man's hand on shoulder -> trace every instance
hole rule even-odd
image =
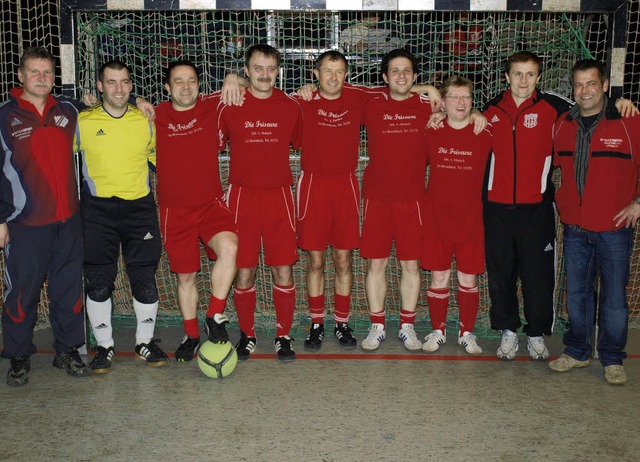
[[[149,102],[145,99],[141,97],[136,97],[136,106],[142,113],[146,115],[150,123],[154,121],[156,116],[154,106]]]
[[[442,111],[438,111],[433,113],[432,114],[427,122],[426,128],[430,128],[436,130],[443,127],[443,123],[446,118],[446,113]]]
[[[478,110],[475,109],[470,112],[469,120],[474,126],[474,134],[478,135],[485,129],[488,124],[487,118]]]
[[[301,87],[295,92],[303,101],[311,101],[313,97],[313,93],[318,89],[316,85],[314,84],[306,84]]]
[[[631,117],[636,115],[640,113],[636,105],[634,105],[632,101],[624,98],[620,98],[616,100],[615,105],[619,113],[624,117]]]
[[[249,83],[247,79],[234,73],[226,74],[221,91],[221,98],[223,103],[232,106],[242,106],[244,102],[244,96]]]

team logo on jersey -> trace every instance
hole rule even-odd
[[[497,115],[494,115],[490,122],[493,123],[499,122],[500,120]]]
[[[524,118],[524,122],[523,123],[526,128],[533,128],[537,126],[538,124],[538,114],[534,113],[535,114],[526,114]]]
[[[100,129],[96,132],[96,136],[104,136],[107,134],[101,129]]]
[[[69,122],[69,120],[66,116],[62,115],[58,116],[54,116],[54,120],[56,125],[60,127],[66,127]]]
[[[11,127],[14,127],[22,124],[22,123],[19,119],[15,118],[14,118],[11,123]]]
[[[600,142],[606,147],[610,149],[619,149],[623,143],[623,140],[619,138],[600,138]]]

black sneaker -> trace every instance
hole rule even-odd
[[[175,353],[175,357],[178,362],[184,362],[191,361],[195,356],[200,344],[200,337],[195,338],[185,335],[180,345]]]
[[[235,347],[239,361],[249,360],[250,355],[254,350],[258,340],[254,337],[248,337],[245,333],[241,331],[241,337],[239,341]]]
[[[357,346],[357,342],[352,334],[352,330],[347,323],[337,322],[335,326],[334,332],[335,336],[338,340],[340,347],[347,349],[352,349]]]
[[[96,353],[90,363],[90,368],[94,373],[98,374],[102,374],[109,373],[112,368],[112,363],[115,353],[114,348],[112,347],[106,348],[98,345]]]
[[[205,320],[206,329],[208,336],[208,340],[214,343],[224,343],[229,341],[229,336],[226,330],[225,326],[229,321],[227,317],[223,314],[216,313],[213,317],[207,317]]]
[[[324,334],[324,324],[318,323],[312,323],[307,339],[304,342],[304,348],[312,350],[316,350],[321,348]]]
[[[6,383],[10,386],[18,387],[26,385],[29,381],[28,373],[29,373],[31,365],[31,361],[29,357],[18,357],[10,360],[10,367],[7,373]]]
[[[291,361],[295,360],[295,352],[291,346],[291,343],[293,339],[288,336],[275,337],[274,344],[278,359],[282,361]]]
[[[55,356],[53,362],[53,366],[60,369],[64,369],[69,375],[76,377],[81,377],[90,375],[90,371],[80,356],[77,348],[69,348],[64,352]]]
[[[135,346],[135,352],[140,359],[146,360],[148,366],[157,367],[166,366],[168,363],[168,357],[157,344],[161,341],[158,339],[153,339],[147,344],[139,344]]]

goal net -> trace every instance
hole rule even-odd
[[[201,73],[201,92],[208,93],[220,88],[224,74],[243,71],[245,48],[256,43],[270,43],[282,52],[282,65],[278,84],[284,91],[292,91],[311,80],[314,59],[326,49],[341,49],[349,59],[349,82],[367,85],[382,85],[379,68],[382,56],[391,49],[401,47],[410,50],[418,59],[419,82],[438,84],[451,74],[464,75],[475,83],[475,104],[477,108],[506,88],[503,69],[507,57],[517,50],[530,50],[542,57],[544,63],[540,89],[570,97],[569,72],[576,59],[592,57],[606,61],[611,59],[610,14],[508,12],[459,12],[429,11],[422,12],[290,11],[74,11],[76,94],[95,92],[96,69],[108,59],[121,59],[133,68],[134,92],[155,103],[168,99],[162,83],[164,69],[171,60],[188,59],[195,63]],[[157,276],[163,323],[180,324],[176,281],[164,254]],[[367,262],[354,253],[354,286],[352,296],[352,324],[356,332],[364,332],[369,325],[364,283]],[[270,270],[261,262],[257,273],[258,300],[256,328],[272,333],[274,326]],[[307,325],[307,300],[304,279],[306,257],[302,251],[294,270],[297,298],[296,321],[292,335],[302,338]],[[119,271],[114,294],[114,312],[124,322],[133,321],[130,290],[124,271]],[[400,264],[392,256],[389,266],[386,311],[392,323],[399,315]],[[634,255],[629,294],[632,326],[640,322],[638,254],[637,250]],[[478,320],[479,336],[491,336],[488,318],[489,299],[485,274],[479,277],[481,304]],[[556,307],[558,320],[566,319],[562,258],[558,258],[557,273]],[[212,266],[202,251],[202,272],[197,276],[202,306],[206,306],[209,294],[209,273]],[[429,316],[425,298],[430,275],[423,272],[422,291],[418,309],[417,328],[425,331]],[[366,140],[363,134],[358,172],[360,179],[368,161]],[[225,185],[228,172],[228,154],[221,153],[222,180]],[[332,305],[333,278],[329,276],[326,291],[329,313]],[[457,303],[452,290],[450,317],[452,323],[457,323]],[[290,163],[295,176],[299,173],[299,153],[292,152]],[[3,44],[2,54],[11,55],[19,50]],[[562,255],[561,229],[558,224],[558,256]],[[231,296],[227,308],[231,318],[235,315]],[[334,271],[329,257],[326,268],[330,276]],[[44,296],[41,318],[46,318],[46,300]],[[18,13],[10,21],[24,21]]]

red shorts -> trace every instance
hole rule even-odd
[[[426,270],[445,271],[451,269],[452,260],[455,254],[457,270],[467,274],[482,274],[485,270],[485,249],[483,241],[452,242],[437,240],[432,240],[424,239],[422,247],[421,267]]]
[[[264,246],[265,263],[270,266],[282,266],[294,264],[298,258],[296,239],[294,207],[292,193],[289,187],[261,190],[256,190],[230,185],[227,192],[227,202],[237,225],[239,242],[237,264],[238,268],[250,268],[258,266],[261,244]]]
[[[394,202],[379,201],[366,199],[364,209],[364,218],[360,254],[364,258],[386,258],[390,255],[392,242],[395,243],[396,257],[400,260],[419,260],[421,255],[421,209],[422,205],[420,201],[402,202],[392,201]]]
[[[160,217],[161,229],[165,248],[169,259],[170,269],[174,272],[183,274],[197,272],[201,267],[200,242],[204,243],[209,258],[213,260],[217,258],[214,252],[207,244],[216,234],[226,231],[236,233],[236,228],[230,211],[221,198],[199,206],[186,208],[176,207],[160,207]]]
[[[344,250],[358,248],[360,243],[359,224],[359,215],[360,193],[356,174],[331,175],[306,174],[302,172],[298,180],[297,189],[298,244],[301,249],[321,251],[325,250],[329,244],[334,248]]]

